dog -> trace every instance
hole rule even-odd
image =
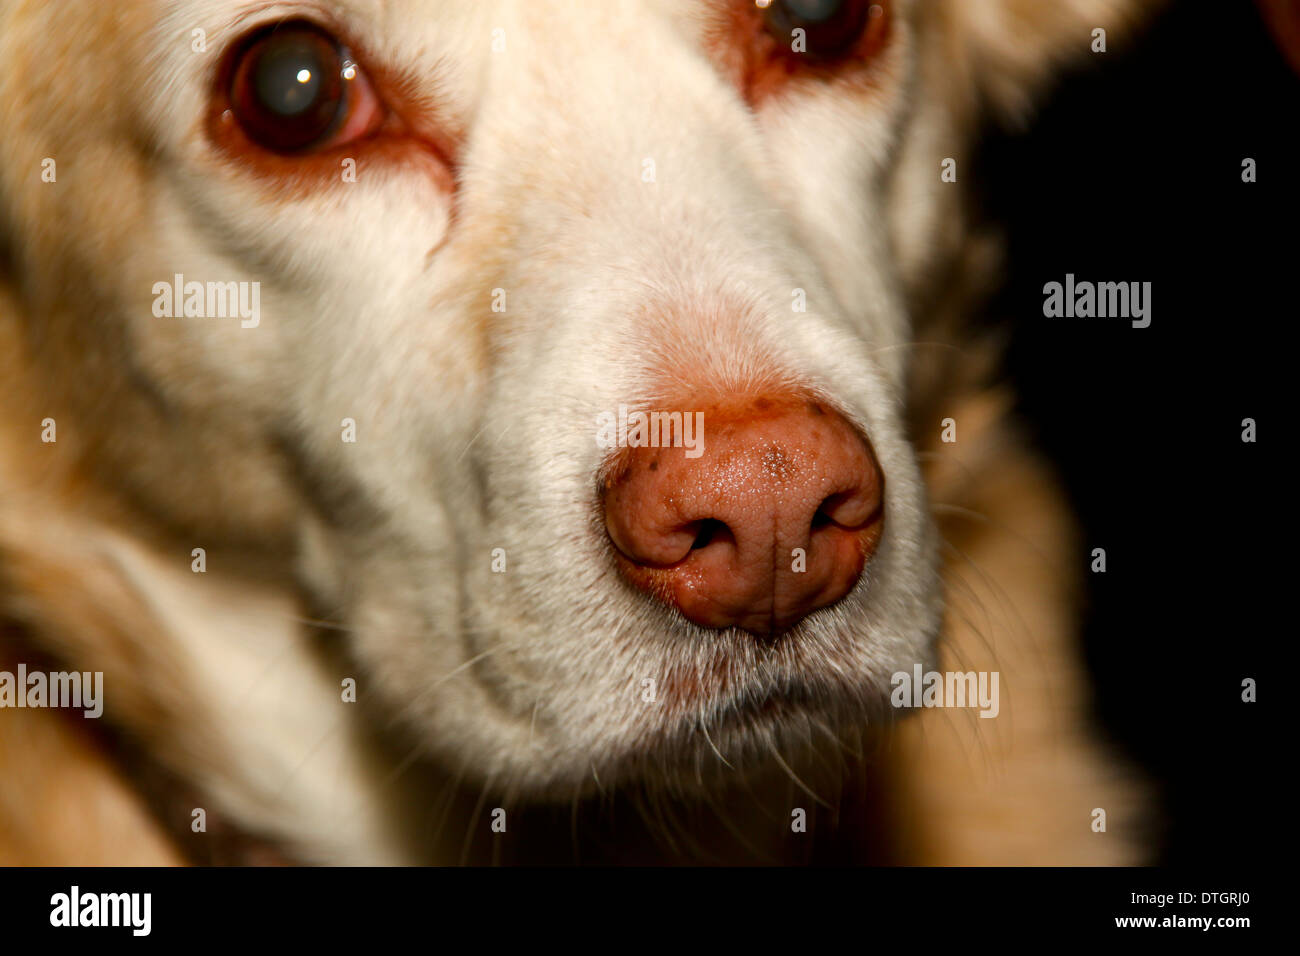
[[[103,717],[38,705],[0,710],[0,864],[450,863],[583,858],[638,861],[1132,864],[1147,858],[1149,789],[1092,728],[1074,621],[1086,557],[1053,474],[1017,432],[993,343],[967,330],[971,308],[998,274],[997,243],[970,228],[965,169],[984,117],[1023,118],[1059,71],[1128,36],[1152,7],[1134,0],[620,0],[600,3],[353,0],[145,0],[93,5],[6,0],[0,3],[0,605],[0,671],[103,674]],[[981,710],[924,695],[933,675],[979,675]],[[645,819],[607,830],[611,806],[623,800]]]

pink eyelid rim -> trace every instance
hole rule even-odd
[[[344,58],[343,78],[346,83],[349,101],[348,115],[344,123],[330,139],[333,144],[342,145],[361,138],[378,128],[385,116],[387,109],[380,100],[364,71],[350,54]]]

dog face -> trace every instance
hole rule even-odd
[[[347,626],[370,687],[438,754],[474,775],[543,791],[603,779],[754,759],[787,742],[875,719],[894,672],[929,659],[942,608],[924,492],[902,420],[913,304],[962,233],[954,187],[941,181],[942,160],[960,156],[974,90],[1014,102],[1065,40],[1086,51],[1088,18],[1114,5],[1073,4],[1041,26],[1026,12],[1037,57],[1005,54],[961,3],[659,0],[610,3],[144,0],[53,13],[37,4],[6,5],[1,118],[11,144],[0,184],[4,223],[27,311],[41,320],[32,347],[61,397],[95,386],[67,415],[118,439],[95,445],[99,477],[174,533],[257,543],[292,554],[302,587]],[[245,312],[227,317],[185,315],[186,282],[243,284]],[[624,441],[622,423],[640,411],[701,423],[691,443]],[[52,15],[71,20],[56,56],[45,29]],[[45,158],[56,160],[57,182],[36,184]],[[85,348],[54,348],[55,337],[76,337]],[[989,18],[1023,5],[988,3]]]

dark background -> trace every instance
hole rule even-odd
[[[1291,366],[1297,261],[1300,86],[1250,1],[1219,3],[1177,2],[1123,51],[1115,49],[1060,85],[1027,130],[1000,130],[985,143],[974,171],[985,216],[1003,225],[1008,239],[1008,281],[988,310],[989,321],[1012,324],[1010,371],[1020,396],[1020,412],[1064,479],[1085,528],[1086,549],[1105,547],[1108,572],[1088,575],[1087,656],[1098,686],[1097,711],[1113,737],[1157,782],[1165,808],[1161,863],[1250,864],[1277,850],[1279,821],[1266,815],[1263,803],[1295,747],[1272,724],[1281,687],[1264,670],[1294,638],[1295,628],[1278,613],[1290,594],[1293,567],[1289,468],[1282,464],[1296,403],[1282,398],[1297,377]],[[1124,320],[1044,318],[1042,286],[1071,272],[1081,281],[1152,281],[1152,326],[1137,330]],[[1245,676],[1260,682],[1260,704],[1240,701]],[[1241,442],[1241,420],[1257,420],[1257,444]],[[1241,182],[1244,157],[1256,159],[1258,183]]]

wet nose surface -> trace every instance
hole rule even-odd
[[[703,413],[702,455],[691,459],[681,447],[623,448],[609,469],[603,488],[606,525],[624,574],[638,587],[677,608],[694,623],[713,628],[739,627],[763,636],[788,629],[813,611],[837,602],[854,587],[882,532],[883,476],[868,442],[852,424],[823,401],[797,394],[728,399],[710,404],[675,406]]]

